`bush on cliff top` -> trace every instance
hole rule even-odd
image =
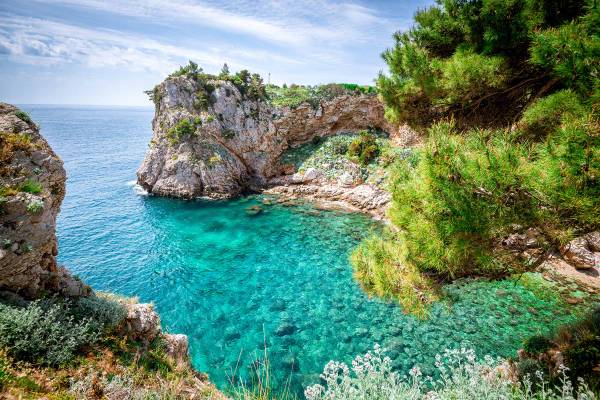
[[[74,300],[66,300],[55,298],[34,301],[25,306],[12,305],[0,303],[0,348],[6,351],[11,357],[40,365],[58,366],[71,361],[82,348],[94,344],[123,321],[125,314],[124,307],[114,300],[98,297],[91,297]]]
[[[319,106],[321,102],[327,101],[339,96],[346,95],[373,94],[376,92],[374,87],[368,86],[362,86],[355,84],[342,83],[342,84],[331,83],[329,84],[312,86],[294,85],[280,87],[275,85],[268,85],[266,88],[269,100],[275,107],[285,107],[296,108],[305,102],[315,109]]]

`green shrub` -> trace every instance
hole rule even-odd
[[[385,103],[387,116],[393,123],[405,120],[427,125],[432,119],[454,116],[468,124],[491,125],[499,126],[514,120],[532,96],[541,95],[558,86],[552,75],[579,93],[588,95],[598,86],[600,43],[597,27],[600,23],[599,13],[592,1],[578,0],[572,2],[505,0],[490,0],[472,1],[446,0],[416,13],[414,26],[410,30],[394,34],[395,45],[381,54],[389,68],[388,73],[381,73],[377,80],[377,89]],[[431,104],[447,106],[430,109]]]
[[[545,371],[545,367],[542,363],[537,360],[526,358],[527,359],[520,360],[517,364],[517,372],[519,376],[522,380],[526,379],[540,382],[539,381],[538,373]]]
[[[566,24],[558,28],[545,29],[534,33],[531,49],[531,60],[533,64],[551,71],[556,77],[568,87],[572,88],[579,93],[588,96],[592,94],[593,88],[597,87],[600,74],[600,36],[597,28],[600,24],[600,14],[597,7],[590,6],[591,12],[579,21]]]
[[[38,213],[42,210],[44,205],[42,201],[40,200],[35,199],[28,203],[26,208],[29,213],[34,214]]]
[[[19,188],[20,191],[32,194],[39,194],[43,191],[43,186],[38,182],[29,179],[23,183]]]
[[[562,90],[551,95],[540,99],[526,109],[517,127],[522,133],[522,136],[527,139],[537,141],[544,139],[559,128],[560,124],[568,117],[582,117],[585,113],[585,109],[580,103],[578,96],[572,90]]]
[[[14,380],[14,376],[11,373],[9,369],[11,363],[5,356],[4,354],[0,353],[0,391],[4,389],[10,383]]]
[[[35,302],[24,308],[12,307],[0,304],[0,346],[6,349],[12,357],[42,365],[61,365],[73,359],[75,352],[83,346],[98,341],[98,336],[90,327],[87,320],[77,321],[65,311],[61,305],[57,304],[48,305],[41,302]]]
[[[23,121],[29,124],[33,123],[32,119],[30,117],[26,112],[20,110],[15,112],[15,116],[16,116]]]
[[[356,159],[364,166],[368,165],[371,162],[379,155],[380,149],[376,140],[376,136],[365,131],[361,131],[360,136],[351,143],[348,148],[348,153],[349,157]]]
[[[600,364],[600,336],[593,336],[580,340],[564,351],[564,355],[566,364],[570,369],[570,373],[574,376],[588,376],[593,373],[594,368]]]
[[[174,126],[169,129],[166,134],[166,137],[170,145],[173,146],[181,141],[182,138],[189,136],[195,133],[197,126],[196,122],[192,122],[189,118],[181,120]]]
[[[123,307],[108,299],[91,297],[72,301],[53,298],[31,302],[25,307],[14,306],[0,303],[0,347],[6,350],[10,356],[17,360],[22,360],[41,365],[57,366],[71,361],[81,348],[92,345],[102,338],[102,335],[109,331],[121,322],[124,317]]]
[[[538,335],[534,335],[524,341],[524,350],[531,354],[540,354],[545,352],[552,347],[552,342],[547,338],[543,336]]]
[[[231,139],[235,137],[236,133],[236,131],[232,129],[224,128],[222,128],[221,131],[221,136],[226,139]]]
[[[311,86],[293,85],[280,87],[271,85],[266,88],[270,103],[277,107],[289,107],[293,109],[305,103],[311,105],[314,109],[318,108],[321,102],[328,101],[336,97],[344,95],[349,95],[372,94],[376,92],[375,88],[368,86],[360,86],[356,84],[350,84],[346,83],[342,84],[330,83],[330,84]]]
[[[478,54],[472,51],[462,50],[458,50],[452,56],[447,59],[433,63],[439,70],[440,76],[437,83],[439,92],[434,102],[445,104],[453,104],[470,102],[494,90],[497,90],[505,86],[508,78],[504,58],[497,56],[487,56]]]

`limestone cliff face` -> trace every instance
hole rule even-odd
[[[12,105],[0,103],[0,295],[14,297],[15,294],[22,297],[32,299],[48,292],[70,297],[94,295],[90,287],[70,275],[64,267],[56,265],[57,239],[55,233],[57,215],[65,195],[66,174],[62,162],[39,132],[38,128],[27,116]],[[166,345],[166,353],[182,364],[189,364],[187,336],[162,333],[159,316],[150,304],[141,304],[129,301],[123,303],[127,311],[124,333],[133,338],[150,342],[158,335],[162,335]]]
[[[264,186],[267,180],[282,173],[278,160],[285,150],[306,142],[317,136],[328,136],[341,132],[356,131],[370,127],[386,130],[390,128],[384,117],[383,106],[375,95],[340,96],[322,103],[317,109],[305,103],[294,109],[273,107],[266,102],[252,99],[245,95],[230,81],[210,81],[214,89],[209,92],[208,105],[201,110],[197,107],[197,95],[203,91],[204,84],[184,76],[166,78],[154,91],[156,108],[153,129],[154,133],[149,150],[137,174],[139,183],[148,191],[155,194],[187,198],[201,197],[226,198],[237,196],[245,190]],[[175,128],[183,122],[191,126],[191,131],[177,136]]]
[[[89,288],[70,276],[65,269],[57,265],[55,257],[57,253],[57,240],[55,234],[56,218],[65,194],[65,184],[66,176],[62,161],[52,150],[46,141],[40,134],[37,126],[15,107],[4,103],[0,103],[0,289],[18,293],[26,297],[35,297],[41,292],[48,291],[59,292],[69,295],[82,295],[89,292]]]

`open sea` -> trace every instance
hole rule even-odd
[[[193,365],[224,390],[234,381],[250,379],[255,360],[263,358],[266,347],[272,370],[272,379],[276,386],[290,385],[299,394],[304,386],[319,382],[319,374],[330,359],[348,362],[378,342],[392,359],[395,368],[404,373],[418,363],[426,373],[433,370],[434,356],[447,348],[472,347],[481,355],[513,356],[525,338],[571,321],[573,317],[552,295],[542,295],[537,285],[523,285],[509,281],[460,283],[447,288],[453,302],[434,305],[431,318],[423,322],[405,314],[399,306],[368,297],[353,280],[348,255],[363,237],[380,228],[365,215],[317,210],[308,203],[286,208],[257,195],[230,201],[185,201],[147,196],[135,185],[135,173],[143,158],[151,136],[152,108],[21,105],[41,127],[41,132],[64,161],[68,177],[67,194],[58,219],[59,261],[97,290],[114,292],[154,303],[168,332],[188,334]],[[251,216],[245,209],[258,204],[264,212]]]

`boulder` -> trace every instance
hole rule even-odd
[[[143,341],[148,343],[155,339],[161,331],[160,319],[152,304],[142,303],[136,303],[132,304],[127,304],[126,329],[127,333],[134,339]]]
[[[561,253],[564,259],[570,264],[579,269],[589,269],[591,268],[600,267],[600,232],[595,231],[574,239],[561,248]]]
[[[181,365],[189,363],[188,348],[189,348],[188,341],[188,337],[183,334],[163,334],[163,339],[165,344],[166,352],[167,356],[174,360],[177,364]]]

